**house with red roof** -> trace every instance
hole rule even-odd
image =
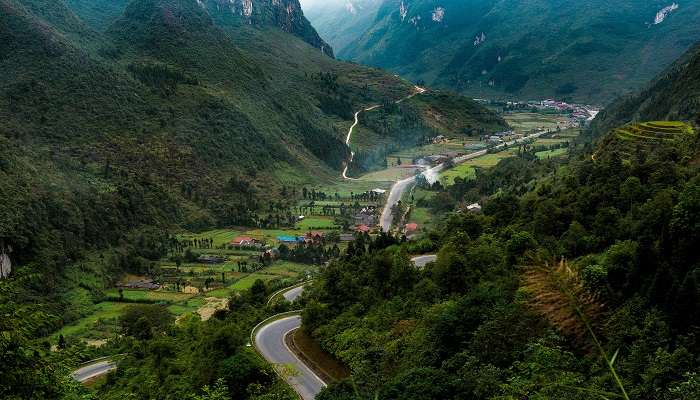
[[[315,231],[313,232],[307,232],[305,236],[305,242],[308,243],[322,243],[325,237],[325,233],[320,231]]]
[[[414,223],[410,223],[405,225],[404,232],[406,235],[410,235],[415,234],[418,230],[418,224]]]
[[[247,236],[238,236],[231,241],[230,244],[236,247],[243,247],[252,246],[256,244],[257,240],[251,237]]]
[[[369,233],[371,229],[370,227],[364,224],[359,224],[361,225],[358,225],[354,228],[355,232],[364,233]]]

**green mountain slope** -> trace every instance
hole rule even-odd
[[[275,27],[299,37],[312,46],[333,58],[333,50],[318,34],[305,17],[298,0],[200,0],[196,2],[201,9],[205,10],[218,25],[239,27],[247,25]],[[87,23],[97,31],[105,31],[121,16],[128,5],[130,0],[66,0],[71,8]]]
[[[93,29],[61,1],[0,0],[0,134],[0,174],[2,178],[0,240],[13,248],[12,261],[19,266],[42,259],[46,271],[60,271],[65,264],[81,258],[85,249],[115,245],[133,230],[149,226],[197,229],[214,226],[257,225],[272,202],[284,204],[283,186],[336,179],[349,153],[344,141],[354,111],[371,104],[395,101],[412,92],[413,86],[383,71],[337,61],[277,25],[224,24],[196,0],[134,0],[103,33]],[[493,114],[485,111],[482,121],[485,129],[492,124]]]
[[[377,13],[376,19],[360,38],[338,52],[338,57],[390,69],[414,80],[422,79],[431,84],[452,88],[473,96],[532,98],[554,97],[602,104],[632,89],[640,87],[674,60],[700,38],[700,30],[694,22],[700,15],[700,3],[687,1],[677,2],[679,7],[658,17],[657,13],[674,2],[657,0],[570,1],[540,0],[527,1],[493,0],[385,0]],[[322,32],[332,28],[320,26]]]
[[[614,128],[632,121],[667,120],[679,120],[700,123],[700,45],[696,45],[642,90],[618,100],[601,112],[593,122],[593,129],[599,133],[604,133]]]

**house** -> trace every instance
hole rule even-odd
[[[418,230],[418,224],[414,223],[408,223],[410,224],[406,224],[404,228],[404,232],[407,236],[410,235],[415,234]]]
[[[357,225],[354,229],[355,232],[362,233],[369,233],[371,229],[370,227],[364,224],[359,224],[361,225]]]
[[[230,242],[232,246],[239,247],[243,247],[252,246],[257,243],[257,240],[253,239],[252,237],[246,236],[239,236],[235,238]]]
[[[475,203],[468,206],[467,205],[467,209],[469,212],[478,213],[482,211],[482,207],[479,203]]]
[[[304,239],[307,244],[312,244],[323,243],[325,237],[325,233],[323,232],[317,231],[315,232],[307,232]]]

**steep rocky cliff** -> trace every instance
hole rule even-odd
[[[220,25],[234,25],[247,24],[259,26],[273,26],[298,36],[314,47],[320,49],[324,54],[334,57],[333,50],[319,35],[304,15],[299,0],[197,0],[201,6],[206,8],[213,19]]]

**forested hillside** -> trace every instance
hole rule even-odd
[[[698,334],[700,330],[700,254],[695,250],[700,244],[700,173],[697,162],[700,152],[697,132],[686,125],[669,122],[653,122],[608,133],[593,148],[583,140],[565,161],[541,160],[526,150],[469,180],[459,179],[450,187],[429,186],[441,203],[464,204],[481,201],[484,213],[446,212],[435,229],[418,242],[404,242],[384,236],[355,243],[339,261],[331,263],[314,284],[304,315],[304,329],[352,369],[352,378],[330,386],[318,399],[577,399],[606,398],[689,400],[700,396]],[[409,254],[437,252],[437,261],[420,270],[409,261]]]
[[[700,122],[700,48],[697,44],[643,89],[630,95],[617,100],[599,114],[593,124],[594,130],[599,133],[604,133],[611,129],[626,123],[634,121],[663,120],[682,120],[696,123]]]
[[[575,1],[541,0],[521,2],[501,0],[384,0],[372,17],[374,21],[366,28],[364,19],[349,16],[346,8],[334,7],[336,18],[311,11],[312,21],[322,33],[339,26],[353,41],[329,33],[325,36],[336,49],[340,58],[389,69],[414,80],[421,79],[434,86],[448,87],[476,97],[493,98],[539,99],[553,97],[603,105],[622,94],[640,87],[670,64],[700,38],[700,31],[693,22],[700,14],[700,5],[694,1],[633,0],[597,0]],[[349,1],[343,3],[360,5],[364,2]],[[356,29],[365,29],[358,38]]]
[[[126,273],[142,273],[167,252],[173,231],[244,225],[256,227],[271,207],[287,202],[286,188],[335,179],[350,153],[343,141],[355,111],[368,105],[394,101],[413,93],[413,85],[381,70],[335,61],[303,16],[296,1],[252,1],[253,11],[224,18],[223,9],[194,0],[136,0],[128,2],[0,0],[0,202],[0,251],[12,262],[12,276],[0,283],[0,320],[0,346],[6,371],[0,386],[0,397],[12,399],[61,398],[76,389],[67,376],[64,364],[86,359],[86,354],[56,354],[44,337],[75,320],[105,296],[104,289]],[[185,397],[216,381],[209,374],[174,392]],[[247,330],[258,315],[246,313],[246,319],[224,329]],[[229,357],[238,352],[244,337],[240,333],[222,355]],[[485,110],[485,127],[494,116]]]

